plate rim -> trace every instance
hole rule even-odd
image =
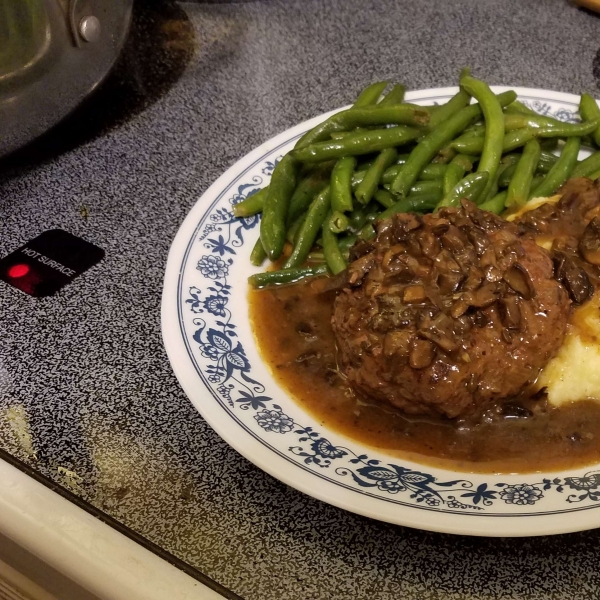
[[[178,290],[184,267],[183,260],[201,220],[218,201],[220,194],[259,160],[341,109],[330,111],[300,123],[273,137],[249,152],[231,166],[198,198],[181,225],[170,248],[164,277],[161,310],[161,326],[163,342],[173,370],[182,388],[198,412],[225,442],[263,471],[290,486],[310,496],[348,511],[379,520],[425,530],[462,535],[512,537],[555,534],[579,531],[600,526],[600,514],[594,512],[600,505],[575,508],[556,513],[532,514],[458,514],[448,511],[431,512],[420,507],[385,502],[385,498],[362,495],[363,502],[353,502],[362,491],[352,488],[340,493],[340,485],[321,476],[318,489],[310,485],[318,473],[308,470],[289,468],[289,460],[245,430],[241,436],[238,427],[231,428],[231,416],[219,402],[205,402],[202,398],[212,398],[212,392],[201,378],[202,387],[192,384],[199,375],[188,352],[184,336],[179,335],[179,323],[174,321],[174,316],[179,314]],[[576,95],[540,89],[503,86],[491,86],[496,93],[514,88],[520,98],[552,101],[577,106],[579,99]],[[410,91],[406,96],[407,100],[429,100],[457,93],[457,86]],[[559,522],[562,514],[575,511],[580,515],[576,527]],[[553,526],[540,527],[539,519],[552,519]],[[412,511],[409,519],[402,518],[405,511]],[[426,467],[412,461],[404,461],[417,466]],[[528,517],[534,521],[525,522],[522,517]],[[572,473],[572,471],[561,471],[555,473]],[[370,507],[373,502],[378,510]],[[389,510],[380,510],[385,505]]]

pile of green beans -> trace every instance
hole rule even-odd
[[[362,91],[351,108],[338,112],[302,136],[291,151],[277,162],[269,185],[233,207],[235,216],[242,218],[262,213],[259,237],[251,253],[251,263],[259,267],[268,258],[274,266],[271,270],[251,276],[248,281],[255,287],[294,283],[305,278],[342,273],[347,266],[352,245],[375,236],[374,223],[400,212],[429,212],[445,206],[457,206],[465,198],[494,213],[514,212],[532,198],[552,195],[570,177],[600,177],[600,108],[590,95],[582,94],[580,105],[581,123],[568,123],[536,113],[518,100],[514,90],[495,94],[486,83],[471,76],[469,68],[461,71],[459,92],[442,106],[420,106],[404,102],[405,87],[395,83],[385,95],[389,82],[376,82]],[[583,145],[591,148],[591,155],[579,162],[578,155]]]

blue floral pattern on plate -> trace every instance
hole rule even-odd
[[[566,505],[600,503],[600,471],[591,471],[579,477],[538,478],[523,476],[523,482],[507,483],[490,475],[484,483],[474,483],[471,478],[442,479],[431,474],[425,469],[417,469],[373,458],[363,452],[356,453],[349,447],[334,444],[313,427],[296,422],[266,391],[266,386],[252,377],[252,368],[243,345],[238,338],[237,326],[229,306],[232,292],[231,267],[240,257],[240,250],[245,243],[253,243],[257,236],[258,216],[238,219],[233,216],[232,207],[255,193],[267,183],[261,175],[255,175],[251,180],[238,185],[226,201],[217,202],[202,222],[197,240],[205,252],[196,260],[197,282],[187,288],[186,307],[193,315],[193,340],[202,357],[208,361],[201,368],[213,390],[232,411],[252,411],[254,424],[262,436],[286,436],[288,454],[308,467],[329,473],[328,480],[350,483],[353,489],[369,491],[384,497],[403,497],[403,504],[426,507],[431,510],[459,511],[471,514],[482,513],[494,506],[502,505],[506,509],[530,507],[542,502],[551,495],[560,495]],[[579,120],[576,112],[539,100],[523,99],[524,103],[540,113],[571,122]],[[270,176],[280,156],[264,161],[258,168],[264,177]],[[247,261],[247,251],[241,260]]]

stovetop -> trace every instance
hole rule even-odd
[[[562,0],[448,1],[275,0],[228,2],[180,2],[153,0],[136,5],[132,34],[118,66],[94,97],[43,139],[0,163],[0,257],[44,231],[58,227],[102,247],[106,258],[53,296],[34,299],[0,282],[0,453],[112,522],[200,579],[207,577],[247,600],[374,598],[592,598],[598,595],[597,531],[535,539],[479,539],[428,533],[376,522],[321,503],[285,486],[243,459],[211,430],[182,392],[169,365],[160,336],[161,287],[168,249],[182,220],[203,192],[225,169],[257,145],[298,122],[349,102],[359,89],[373,80],[395,79],[414,89],[455,85],[459,69],[466,65],[490,83],[599,94],[600,18]]]

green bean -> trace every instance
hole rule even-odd
[[[323,251],[321,251],[316,250],[310,252],[307,258],[307,263],[321,263],[325,262],[325,255]]]
[[[432,163],[425,167],[422,171],[420,175],[420,180],[442,180],[447,169],[448,165],[444,164]],[[390,181],[384,181],[384,183],[391,183],[391,179]]]
[[[384,172],[390,165],[394,164],[397,158],[397,152],[395,148],[389,148],[382,151],[372,165],[365,174],[361,182],[355,191],[355,195],[359,202],[366,204],[370,201],[378,187]]]
[[[400,200],[378,215],[378,220],[383,220],[389,218],[395,214],[399,213],[410,212],[424,211],[433,209],[440,202],[440,194],[428,193],[430,194],[424,194],[409,196]]]
[[[464,177],[465,173],[465,169],[461,165],[451,162],[448,166],[443,182],[443,191],[444,195],[448,195],[457,183]]]
[[[286,223],[288,227],[302,214],[305,213],[317,194],[325,188],[329,180],[329,168],[322,167],[309,174],[301,180],[291,198]]]
[[[417,193],[410,193],[407,198],[411,203],[411,205],[417,207],[412,209],[414,211],[423,212],[434,209],[443,197],[443,190],[440,188],[436,190],[428,190]]]
[[[460,82],[461,88],[475,98],[480,104],[484,117],[486,129],[483,149],[477,170],[479,173],[488,172],[488,180],[479,197],[485,199],[494,181],[503,151],[504,127],[504,117],[501,106],[497,97],[486,83],[468,75],[461,78]],[[479,200],[475,196],[474,201]]]
[[[475,138],[485,138],[486,128],[484,124],[480,124],[467,130],[459,137],[453,141],[459,143],[465,140]]]
[[[297,267],[303,263],[311,250],[330,208],[330,188],[328,186],[316,196],[309,208],[305,219],[298,231],[292,252],[284,264],[284,269]]]
[[[357,235],[352,234],[339,238],[338,239],[338,245],[342,253],[348,252],[351,247],[355,244],[357,240]]]
[[[493,198],[480,205],[479,208],[482,210],[488,211],[498,215],[502,213],[505,209],[506,200],[508,193],[507,191],[503,191],[498,194]]]
[[[258,273],[253,275],[248,278],[249,284],[256,288],[261,288],[273,285],[291,284],[310,277],[322,276],[328,274],[328,268],[326,264],[323,264],[315,266],[309,267],[288,269]]]
[[[336,234],[342,233],[346,231],[349,227],[349,221],[348,217],[344,214],[338,211],[332,211],[331,217],[328,221],[329,226],[332,232]]]
[[[398,84],[394,84],[391,90],[379,101],[378,106],[384,106],[400,104],[403,102],[405,94],[405,86]]]
[[[306,211],[297,217],[288,228],[286,234],[286,239],[290,244],[294,245],[296,238],[298,232],[300,228],[306,217]]]
[[[390,192],[384,189],[378,189],[375,193],[373,197],[375,200],[385,208],[388,208],[394,204],[395,200]]]
[[[352,191],[351,184],[354,171],[357,162],[355,157],[351,156],[347,156],[339,159],[336,163],[331,175],[331,202],[333,210],[341,212],[351,211],[353,207]]]
[[[510,104],[505,108],[505,112],[514,114],[516,113],[520,114],[533,115],[537,115],[538,113],[531,109],[521,102],[516,100]]]
[[[581,143],[580,137],[571,137],[566,142],[561,155],[556,163],[545,177],[539,186],[535,188],[532,187],[533,191],[529,197],[546,197],[552,194],[568,179],[577,163],[577,159]]]
[[[420,178],[422,180],[442,180],[448,165],[443,164],[431,163],[425,167],[421,173]],[[400,171],[402,164],[396,164],[385,170],[382,176],[381,183],[384,184],[391,184]],[[366,171],[356,171],[353,176],[352,183],[352,188],[356,189],[363,179]]]
[[[502,188],[508,187],[509,184],[515,171],[516,165],[521,157],[521,154],[506,154],[502,159],[498,168],[498,173],[496,173],[496,183],[497,187]],[[487,200],[491,199],[498,194],[497,190],[496,193],[488,195]]]
[[[431,115],[429,124],[429,128],[432,129],[436,127],[441,123],[445,121],[455,114],[460,110],[468,105],[470,100],[470,96],[468,93],[461,89],[458,93],[453,96],[449,101],[442,105],[437,106],[437,109]]]
[[[540,140],[540,144],[542,151],[549,152],[554,152],[558,148],[559,142],[559,138],[545,138]]]
[[[482,193],[485,189],[490,178],[488,171],[483,171],[470,174],[466,176],[454,186],[454,187],[439,203],[436,208],[440,208],[446,206],[459,206],[462,198],[474,201],[483,195]]]
[[[502,152],[508,152],[522,146],[530,140],[536,137],[536,130],[530,129],[525,129],[521,130],[516,130],[504,135]],[[483,151],[484,143],[484,138],[479,137],[462,140],[456,140],[450,143],[450,147],[459,152],[473,154],[479,154]]]
[[[296,159],[302,162],[317,162],[332,159],[336,159],[346,156],[353,156],[375,152],[401,145],[416,138],[420,132],[414,128],[399,125],[391,128],[371,130],[364,133],[350,135],[343,139],[316,143],[301,149],[293,150],[291,154]]]
[[[334,232],[336,219],[335,214],[330,212],[324,222],[322,231],[323,249],[325,260],[330,271],[335,275],[344,270],[347,265],[343,255],[339,248],[336,232]]]
[[[544,176],[542,175],[537,175],[533,178],[530,190],[536,191],[537,186],[538,188],[544,179]]]
[[[435,192],[440,194],[440,197],[443,193],[443,180],[426,180],[424,181],[418,181],[412,186],[410,191],[409,196],[417,194],[422,194],[426,193]]]
[[[279,161],[275,167],[264,203],[262,219],[260,225],[260,235],[263,246],[271,261],[275,261],[281,254],[285,240],[286,228],[286,219],[291,198],[296,186],[296,162],[288,153]]]
[[[457,183],[464,177],[466,172],[472,170],[473,164],[471,160],[465,155],[459,154],[452,159],[447,168],[443,181],[443,192],[444,196],[448,195]]]
[[[372,224],[368,223],[361,229],[358,235],[359,239],[369,241],[376,236],[376,232]]]
[[[400,196],[405,196],[412,185],[416,180],[423,169],[435,156],[442,149],[474,120],[481,116],[482,112],[480,104],[473,104],[462,109],[433,129],[415,148],[392,184],[392,192]],[[498,97],[501,106],[513,101],[516,97],[515,92],[505,92]]]
[[[498,186],[501,188],[506,188],[508,187],[513,176],[515,172],[518,160],[511,164],[507,165],[500,175],[498,179]]]
[[[503,152],[509,152],[522,146],[532,139],[536,138],[557,137],[579,137],[591,132],[600,122],[592,121],[592,122],[577,124],[569,124],[571,128],[562,130],[558,127],[548,128],[525,128],[511,131],[505,134],[503,144]],[[451,143],[450,146],[459,152],[471,154],[479,154],[483,149],[483,142],[481,138],[474,138],[462,141],[460,144]]]
[[[508,132],[516,129],[529,128],[540,128],[545,129],[556,128],[561,132],[559,137],[567,136],[569,131],[575,128],[576,133],[573,135],[579,135],[580,123],[567,123],[553,118],[540,115],[510,114],[504,115],[505,131]]]
[[[341,132],[345,135],[346,133],[343,127],[335,121],[333,117],[329,118],[304,134],[296,143],[294,147],[295,150],[301,149],[313,144],[319,142],[329,139],[334,132]]]
[[[442,148],[434,158],[431,164],[448,164],[458,153],[457,151],[447,146]]]
[[[399,153],[396,162],[397,165],[400,165],[405,164],[408,159],[410,155],[410,153]]]
[[[556,163],[559,157],[549,152],[542,150],[538,164],[537,172],[545,174],[549,172],[549,171]]]
[[[426,107],[406,103],[408,104],[384,105],[379,105],[347,109],[337,113],[301,137],[295,145],[295,150],[299,150],[315,143],[324,141],[341,132],[347,132],[352,129],[370,126],[380,126],[393,124],[422,126],[429,122],[430,116]],[[345,134],[341,139],[349,137]]]
[[[600,178],[600,170],[599,170],[592,173],[587,177],[590,179],[593,181],[594,181],[599,178]]]
[[[393,125],[403,125],[420,126],[427,125],[431,119],[427,107],[406,103],[390,105],[380,104],[363,108],[354,108],[339,112],[331,118],[339,125],[348,130],[357,127]]]
[[[581,116],[584,121],[590,121],[600,119],[600,109],[595,99],[587,93],[581,95],[579,110]],[[600,126],[592,133],[592,137],[596,145],[600,145]]]
[[[256,242],[251,252],[250,259],[251,264],[255,266],[261,266],[264,262],[267,256],[267,254],[262,244],[260,237],[259,237]]]
[[[233,206],[233,213],[235,217],[242,218],[252,216],[263,211],[264,200],[268,192],[268,186],[261,189],[257,192],[249,196],[244,200]]]
[[[388,84],[387,80],[382,82],[376,82],[363,89],[352,106],[355,108],[372,105],[376,103]]]
[[[364,206],[360,206],[351,213],[349,215],[350,225],[350,229],[354,231],[359,231],[364,225],[367,222],[368,216],[371,213],[379,210],[377,203],[372,201],[368,205]]]
[[[482,203],[487,201],[493,198],[500,192],[497,179],[498,173],[497,171],[496,177],[492,185],[489,189],[487,195],[484,197],[479,199],[479,202]],[[500,171],[501,167],[499,167],[498,171]]]
[[[341,140],[351,135],[364,130],[364,128],[356,128],[356,129],[349,131],[339,131],[331,132],[329,136],[331,140]]]
[[[526,144],[521,157],[516,166],[516,169],[508,187],[508,192],[506,202],[506,207],[517,206],[522,206],[528,201],[532,181],[539,159],[541,151],[539,143],[535,138]]]
[[[600,151],[595,152],[585,159],[578,163],[576,167],[575,167],[571,176],[574,178],[581,177],[586,177],[600,169]]]
[[[600,124],[600,118],[595,120],[576,124],[566,123],[549,128],[540,128],[536,130],[538,137],[547,138],[581,137],[592,133]]]

